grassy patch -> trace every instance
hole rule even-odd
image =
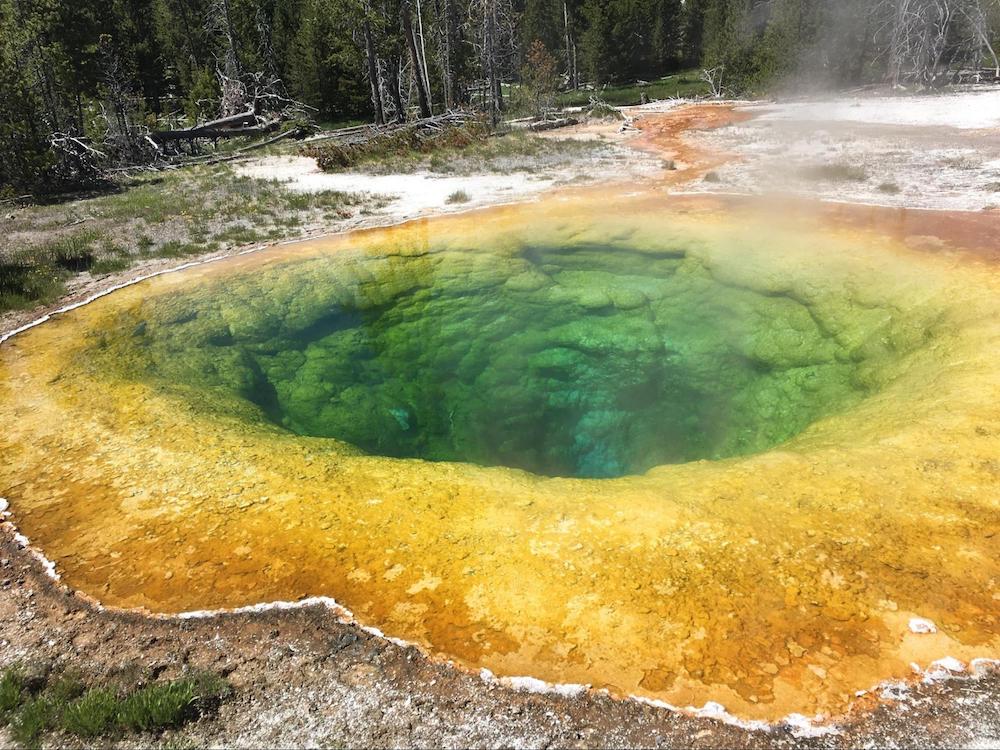
[[[864,168],[856,165],[845,163],[828,163],[804,167],[800,171],[801,176],[806,179],[816,181],[841,182],[861,182],[868,179],[868,174]]]
[[[11,737],[21,746],[31,748],[36,747],[42,734],[54,727],[57,713],[57,708],[54,702],[45,696],[26,701],[14,715],[10,723]]]
[[[80,699],[68,705],[62,715],[62,726],[69,733],[86,738],[98,737],[109,733],[117,723],[120,705],[120,701],[113,691],[101,687],[86,692]]]
[[[0,256],[0,310],[26,308],[38,302],[48,302],[57,298],[63,292],[66,273],[58,268],[37,260],[29,253],[21,252],[5,258]]]
[[[0,722],[6,721],[10,714],[21,705],[25,689],[23,672],[16,666],[7,668],[0,676]]]
[[[87,272],[98,276],[125,270],[138,260],[160,257],[186,257],[267,239],[276,240],[297,236],[309,222],[350,217],[357,206],[382,204],[380,200],[331,191],[312,193],[295,193],[278,182],[237,175],[229,165],[215,165],[137,177],[122,185],[120,190],[67,203],[28,207],[0,221],[0,311],[49,303],[64,293],[64,283],[72,274]]]
[[[592,97],[596,97],[611,105],[624,106],[640,104],[644,93],[649,100],[706,96],[710,93],[708,85],[700,79],[700,71],[693,69],[658,79],[643,85],[635,84],[624,86],[607,86],[596,90],[583,90],[563,92],[557,96],[557,105],[562,107],[577,106],[587,107]]]
[[[345,170],[366,162],[386,160],[418,160],[421,156],[441,151],[459,150],[489,138],[489,130],[482,123],[472,122],[461,126],[446,127],[433,134],[425,134],[414,128],[406,128],[359,143],[347,145],[334,142],[306,147],[301,151],[305,155],[315,158],[320,169],[330,172]]]
[[[77,677],[64,675],[48,681],[33,692],[26,689],[21,671],[11,666],[0,677],[0,725],[9,725],[12,738],[22,747],[36,747],[47,732],[59,731],[87,740],[115,737],[128,732],[159,732],[180,727],[188,722],[217,709],[219,705],[231,692],[228,683],[217,675],[200,673],[169,681],[154,682],[139,688],[130,688],[108,684],[87,687]]]
[[[901,192],[901,188],[894,182],[883,182],[878,186],[878,190],[883,193],[889,195],[896,195]]]
[[[352,170],[376,174],[396,174],[426,171],[439,174],[464,175],[479,173],[534,173],[549,168],[571,164],[581,157],[592,155],[608,147],[598,142],[541,137],[521,130],[493,137],[475,127],[471,128],[454,128],[453,136],[437,140],[432,147],[423,142],[412,148],[405,139],[379,145],[379,139],[357,150],[332,145],[311,147],[303,152],[314,157],[323,169],[334,172]]]
[[[471,198],[465,190],[457,190],[449,195],[445,202],[448,204],[461,204],[469,202]]]

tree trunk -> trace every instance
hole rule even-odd
[[[486,35],[487,75],[492,101],[493,118],[494,124],[498,122],[504,110],[504,104],[502,91],[498,43],[499,27],[497,15],[496,0],[488,0],[484,21],[486,25]]]
[[[433,114],[433,97],[431,85],[429,77],[429,69],[427,63],[424,33],[422,19],[421,0],[416,0],[417,6],[417,18],[420,41],[420,48],[425,87],[428,98],[429,108]]]
[[[400,92],[400,79],[399,81],[400,61],[398,58],[392,58],[387,61],[387,82],[394,105],[396,109],[396,118],[398,122],[404,122],[406,119],[406,112]]]
[[[232,61],[237,76],[242,75],[242,64],[236,40],[236,35],[231,12],[230,0],[221,0],[224,13],[225,30],[228,48],[228,52],[232,57]]]
[[[576,53],[571,30],[568,7],[568,0],[564,0],[563,4],[564,16],[565,44],[567,72],[567,83],[569,87],[574,90],[578,89],[578,84],[576,72]]]
[[[402,23],[413,71],[413,76],[417,91],[419,107],[422,118],[431,117],[431,112],[425,84],[425,77],[422,67],[419,53],[416,46],[408,2],[404,2],[401,6]]]
[[[442,14],[444,27],[443,32],[443,42],[441,46],[442,54],[443,82],[445,106],[446,110],[450,110],[454,104],[454,76],[452,68],[452,6],[450,0],[443,0],[442,9]]]
[[[375,119],[375,124],[380,126],[385,124],[385,117],[378,77],[378,69],[374,44],[369,16],[370,9],[366,3],[363,11],[365,15],[363,23],[363,33],[365,45],[367,69],[371,88],[371,96]]]

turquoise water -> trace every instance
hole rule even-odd
[[[319,258],[282,264],[263,273],[226,279],[134,313],[130,349],[142,353],[143,362],[131,368],[203,404],[238,399],[256,406],[258,416],[296,434],[335,438],[378,455],[514,467],[550,476],[609,477],[640,473],[656,465],[733,456],[764,450],[795,435],[817,418],[859,401],[868,392],[856,352],[827,331],[813,309],[787,295],[761,293],[715,280],[702,264],[679,250],[650,251],[574,244],[566,247],[527,246],[503,253],[450,251],[412,256]]]

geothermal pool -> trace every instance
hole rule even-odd
[[[843,711],[860,691],[946,656],[967,659],[1000,655],[997,544],[1000,492],[1000,289],[995,264],[945,244],[925,242],[704,199],[631,198],[550,200],[276,248],[144,281],[20,334],[0,347],[0,488],[17,524],[69,584],[107,605],[171,613],[332,596],[365,623],[462,665],[695,706],[714,700],[748,719]],[[912,633],[916,616],[936,623],[935,633]]]

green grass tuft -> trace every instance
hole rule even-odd
[[[154,683],[139,690],[127,697],[120,705],[118,711],[118,721],[121,726],[132,731],[151,731],[178,727],[207,710],[213,709],[229,692],[228,683],[214,675],[198,675],[164,683]]]
[[[4,721],[15,710],[19,707],[25,698],[26,693],[23,673],[19,667],[12,666],[5,669],[0,676],[0,722]]]
[[[198,673],[168,682],[154,682],[136,690],[121,692],[108,685],[86,688],[82,680],[71,672],[67,672],[39,687],[34,695],[27,689],[22,671],[12,666],[0,674],[0,726],[8,724],[12,737],[19,746],[36,747],[45,732],[57,730],[85,739],[116,736],[125,731],[138,732],[156,732],[181,727],[187,722],[215,709],[232,692],[229,684],[222,678],[209,673]]]
[[[117,725],[120,702],[113,690],[96,688],[87,691],[80,699],[68,705],[62,715],[61,725],[67,732],[82,737],[98,737],[109,733]]]
[[[471,198],[465,190],[457,190],[449,195],[446,200],[446,204],[460,204],[469,202]]]
[[[49,698],[44,696],[32,699],[22,705],[10,723],[11,736],[20,745],[27,748],[37,747],[42,734],[54,727],[57,719],[57,705]]]

